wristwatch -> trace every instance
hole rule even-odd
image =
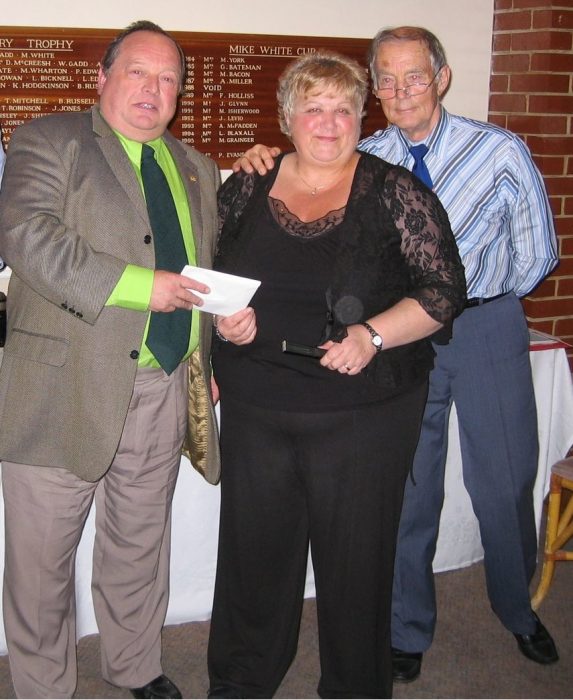
[[[377,353],[381,352],[383,348],[383,339],[370,324],[366,322],[362,322],[360,325],[364,326],[367,329],[371,336],[371,341],[375,348]]]

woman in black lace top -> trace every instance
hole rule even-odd
[[[434,195],[408,171],[356,151],[367,88],[365,71],[348,58],[324,52],[296,60],[281,77],[278,92],[280,124],[295,146],[266,176],[235,174],[219,189],[221,228],[216,269],[262,280],[250,308],[219,320],[212,362],[221,400],[222,497],[218,566],[209,648],[210,697],[272,697],[295,655],[310,540],[317,599],[321,668],[320,697],[390,697],[392,688],[389,625],[394,552],[404,485],[415,450],[434,355],[429,337],[447,326],[466,300],[463,270],[445,212]],[[321,359],[283,352],[283,340],[325,350]]]

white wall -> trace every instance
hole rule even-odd
[[[160,4],[155,0],[141,0],[137,3],[114,0],[99,0],[95,3],[78,0],[29,0],[9,2],[5,0],[0,15],[4,26],[121,28],[137,19],[151,19],[168,30],[370,38],[382,27],[403,24],[423,25],[435,32],[444,44],[454,76],[452,87],[444,103],[452,111],[480,119],[487,117],[493,10],[493,0],[283,0],[204,0],[169,0]]]

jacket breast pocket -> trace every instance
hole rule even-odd
[[[4,350],[5,354],[44,364],[60,367],[64,365],[66,361],[69,347],[69,343],[67,340],[44,334],[28,331],[20,328],[14,327],[9,334],[7,340]]]

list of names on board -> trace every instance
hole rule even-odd
[[[171,131],[178,137],[215,159],[224,169],[254,143],[264,143],[288,148],[289,144],[278,128],[276,97],[277,80],[288,63],[298,57],[324,49],[336,51],[357,59],[366,69],[367,39],[360,39],[181,32],[173,31],[172,35],[182,47],[187,61],[186,84]],[[97,101],[97,86],[99,63],[108,44],[119,31],[106,29],[0,27],[0,123],[5,144],[9,144],[10,135],[17,126],[32,118],[53,113],[85,110]],[[368,134],[381,127],[380,115],[371,99],[368,106],[369,117],[364,120],[363,133]]]

